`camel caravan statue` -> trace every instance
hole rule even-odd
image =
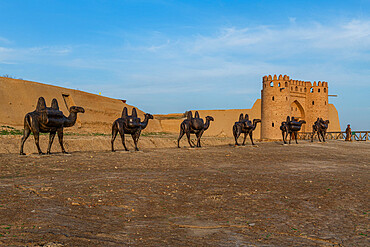
[[[39,144],[39,133],[50,133],[49,138],[49,143],[47,151],[47,154],[50,154],[51,147],[56,133],[58,133],[58,137],[61,148],[63,153],[67,153],[63,145],[63,128],[68,127],[74,126],[76,122],[78,112],[79,113],[84,113],[84,108],[76,106],[71,106],[69,110],[70,114],[68,117],[64,116],[62,111],[59,110],[58,102],[55,98],[52,100],[51,107],[46,107],[45,99],[41,96],[38,100],[37,106],[35,111],[26,114],[24,120],[24,132],[21,140],[20,155],[26,155],[23,151],[24,144],[27,139],[32,132],[34,136],[35,141],[39,154],[44,154],[41,150]]]
[[[249,119],[248,113],[247,115],[246,113],[244,117],[243,114],[240,114],[239,119],[239,121],[234,123],[233,129],[233,133],[235,140],[235,145],[238,146],[240,145],[237,141],[239,137],[243,132],[244,134],[244,139],[242,145],[245,145],[247,134],[248,136],[249,134],[252,145],[255,145],[253,141],[253,139],[252,135],[254,130],[256,129],[257,123],[259,123],[262,121],[259,119],[254,119],[253,122],[253,124]]]
[[[313,142],[313,139],[316,132],[319,140],[321,143],[321,140],[320,135],[322,138],[323,142],[325,142],[325,136],[328,128],[329,120],[325,120],[325,121],[321,118],[317,118],[313,126],[313,130],[311,138],[311,142]]]
[[[180,133],[178,139],[178,148],[180,148],[180,144],[179,146],[180,140],[185,133],[186,135],[190,146],[191,148],[195,147],[191,144],[190,135],[191,134],[195,134],[197,138],[197,142],[196,147],[201,147],[201,145],[200,140],[204,132],[205,131],[209,128],[211,120],[212,122],[215,119],[211,116],[207,116],[205,121],[199,117],[199,115],[198,111],[195,112],[195,116],[193,119],[192,112],[188,110],[187,115],[187,119],[184,120],[180,125]]]
[[[129,151],[128,150],[125,144],[125,139],[124,135],[127,134],[131,134],[132,137],[134,142],[135,147],[135,151],[139,151],[138,147],[137,146],[140,135],[142,130],[144,130],[147,126],[149,119],[153,119],[152,115],[148,113],[144,114],[145,118],[143,122],[140,122],[140,118],[139,117],[138,119],[136,107],[132,109],[132,115],[128,115],[128,112],[127,107],[124,107],[121,117],[114,121],[112,128],[111,149],[113,153],[114,151],[114,142],[117,135],[119,133],[121,137],[122,143],[125,149],[125,151]]]
[[[298,136],[298,131],[302,130],[301,129],[302,124],[306,123],[306,121],[305,120],[301,120],[297,121],[296,120],[293,116],[291,120],[289,116],[287,116],[287,120],[281,124],[280,129],[282,131],[282,135],[284,144],[288,143],[286,142],[288,134],[290,135],[289,144],[291,144],[292,137],[292,135],[296,142],[296,144],[298,144],[298,140],[297,142]]]

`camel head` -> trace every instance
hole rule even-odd
[[[83,107],[75,106],[71,106],[69,110],[71,114],[72,113],[84,113],[85,111]]]
[[[214,121],[214,118],[212,116],[208,116],[207,115],[206,120],[210,121]]]
[[[300,120],[298,121],[302,124],[306,124],[306,121],[304,120]]]
[[[144,114],[145,118],[149,119],[153,119],[154,118],[153,115],[149,114],[150,113],[146,113]]]
[[[261,119],[255,119],[254,118],[253,123],[260,123],[261,121]]]

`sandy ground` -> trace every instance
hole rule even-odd
[[[34,154],[20,156],[16,154],[0,154],[0,246],[369,246],[369,186],[370,142],[356,142],[330,141],[324,144],[301,141],[299,145],[283,145],[277,142],[259,143],[257,147],[234,147],[230,145],[206,146],[200,149],[180,148],[143,148],[141,152],[75,151],[68,155],[57,154],[41,156]]]

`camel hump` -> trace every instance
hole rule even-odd
[[[43,97],[39,97],[36,109],[36,111],[42,111],[46,109],[46,103],[44,98]]]
[[[122,113],[121,118],[127,118],[128,116],[128,112],[127,107],[124,107]]]
[[[190,111],[188,111],[187,114],[187,119],[190,120],[194,117],[192,117],[192,112]]]
[[[55,110],[59,110],[59,107],[57,99],[54,98],[52,101],[51,106],[52,109]]]
[[[241,113],[239,117],[239,122],[242,122],[244,119],[243,113]]]
[[[132,111],[132,115],[131,115],[133,118],[137,118],[137,112],[136,108],[133,108]]]
[[[244,120],[250,121],[249,120],[249,115],[247,114],[245,114]]]
[[[198,110],[197,112],[196,110],[194,118],[200,118]]]

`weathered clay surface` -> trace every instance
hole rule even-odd
[[[198,149],[179,149],[175,148],[145,149],[141,152],[73,152],[69,155],[36,155],[0,154],[0,246],[217,246],[368,246],[369,199],[368,190],[370,185],[368,156],[370,149],[370,142],[329,141],[325,143],[313,143],[301,140],[300,145],[283,146],[280,142],[259,143],[258,149],[250,146],[236,148],[228,145]]]

